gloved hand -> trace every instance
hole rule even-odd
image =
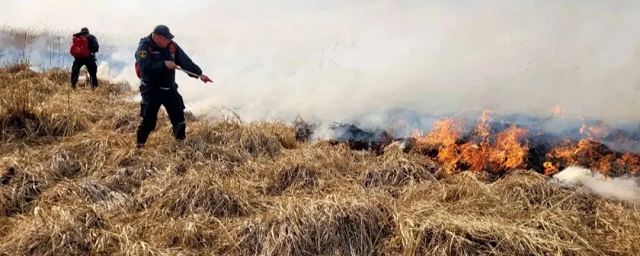
[[[208,82],[212,82],[212,81],[208,76],[204,75],[200,75],[200,80],[201,80],[206,83]]]

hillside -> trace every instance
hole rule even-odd
[[[151,136],[146,149],[134,148],[134,135],[137,123],[138,104],[128,100],[130,92],[119,91],[120,86],[104,80],[96,91],[83,88],[71,91],[66,71],[33,72],[25,64],[8,66],[0,69],[0,129],[1,151],[0,252],[7,255],[361,255],[637,255],[640,250],[640,214],[633,204],[594,195],[584,188],[566,188],[555,185],[544,175],[531,171],[518,170],[522,165],[498,156],[503,153],[488,150],[475,157],[493,156],[484,162],[470,162],[463,157],[452,162],[442,154],[453,147],[446,137],[428,136],[413,141],[414,146],[423,150],[399,150],[388,147],[379,155],[369,151],[351,150],[348,144],[326,142],[311,143],[299,140],[294,126],[283,123],[243,123],[233,118],[209,121],[191,114],[188,119],[188,140],[179,145],[173,141],[165,112],[161,110],[157,129]],[[431,158],[423,145],[432,144],[436,140],[445,145]],[[497,179],[483,169],[498,166],[504,173]],[[459,161],[468,161],[466,172],[453,171]],[[519,151],[504,144],[502,149],[517,156]],[[546,167],[561,166],[551,161]],[[629,172],[638,170],[631,163]]]

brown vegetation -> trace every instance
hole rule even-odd
[[[598,197],[579,189],[565,189],[550,184],[542,174],[526,171],[514,171],[492,183],[484,175],[485,166],[471,158],[496,153],[468,146],[458,146],[442,137],[438,143],[446,145],[432,159],[418,151],[387,150],[381,155],[365,151],[353,151],[345,144],[297,142],[294,126],[265,122],[245,124],[235,119],[211,120],[195,117],[188,122],[188,140],[178,144],[170,136],[170,126],[165,113],[160,111],[158,125],[145,149],[134,148],[134,134],[138,119],[138,104],[128,100],[129,92],[120,91],[119,85],[103,81],[97,91],[81,88],[72,92],[64,71],[32,72],[23,64],[4,67],[0,71],[0,154],[0,254],[15,255],[633,255],[640,253],[640,213],[631,205]],[[500,144],[493,149],[515,152],[503,158],[486,158],[486,165],[509,170],[520,168],[521,153],[507,144]],[[469,161],[469,171],[450,172],[459,161]],[[419,141],[418,145],[427,145],[439,137],[431,136]]]

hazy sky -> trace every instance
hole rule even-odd
[[[524,113],[548,114],[557,103],[568,114],[603,118],[610,121],[640,119],[640,102],[635,102],[640,93],[640,22],[640,1],[609,1],[581,0],[549,1],[531,0],[509,1],[504,0],[390,1],[285,0],[253,1],[157,1],[5,0],[0,16],[0,24],[28,25],[77,30],[86,25],[92,32],[110,34],[123,50],[116,55],[133,65],[133,46],[157,24],[167,24],[176,36],[176,40],[216,83],[206,85],[178,74],[179,88],[192,107],[238,107],[244,118],[309,116],[328,121],[358,116],[366,110],[402,107],[431,112],[487,108]]]

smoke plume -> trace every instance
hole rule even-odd
[[[553,179],[563,185],[568,186],[583,186],[587,188],[591,191],[601,196],[614,199],[622,200],[634,203],[640,203],[640,186],[633,177],[615,177],[609,179],[600,173],[578,166],[571,166],[554,175],[553,174]]]
[[[548,116],[554,106],[559,105],[567,117],[600,119],[610,123],[620,123],[640,119],[639,103],[640,49],[636,43],[640,38],[640,1],[537,1],[533,0],[513,1],[500,0],[466,1],[347,1],[325,0],[291,1],[278,0],[262,1],[97,1],[59,0],[54,4],[44,0],[10,0],[0,11],[0,23],[21,26],[40,26],[74,32],[85,26],[101,40],[110,37],[107,43],[117,47],[104,62],[108,64],[124,62],[118,73],[109,75],[129,80],[135,90],[138,84],[132,70],[134,51],[140,38],[147,35],[156,24],[167,24],[176,36],[175,40],[213,80],[214,84],[206,84],[178,73],[179,88],[190,110],[215,114],[220,107],[235,110],[245,121],[280,118],[291,120],[297,116],[323,122],[356,120],[367,125],[387,125],[387,116],[397,109],[409,109],[432,114],[457,113],[487,108],[498,112]],[[431,125],[431,118],[417,123]],[[102,75],[109,68],[101,66]]]

